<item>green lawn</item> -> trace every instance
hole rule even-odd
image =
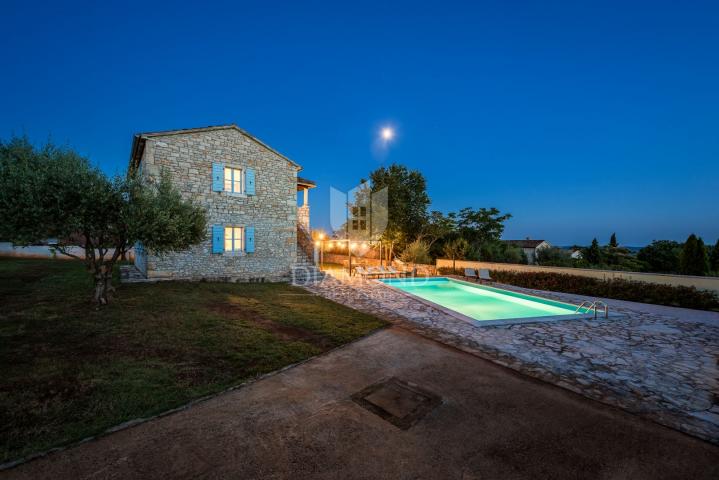
[[[121,422],[158,413],[314,355],[343,344],[385,325],[381,320],[312,295],[302,289],[283,284],[168,283],[120,285],[111,305],[97,311],[90,303],[92,282],[79,261],[0,259],[0,463],[95,434]]]

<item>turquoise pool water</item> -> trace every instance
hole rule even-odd
[[[577,315],[576,306],[521,294],[501,289],[478,285],[471,285],[442,277],[435,278],[388,279],[380,281],[386,284],[462,314],[473,319],[480,321],[562,316],[560,315]],[[580,314],[588,312],[584,309]]]

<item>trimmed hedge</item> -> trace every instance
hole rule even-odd
[[[574,275],[545,272],[516,272],[496,270],[491,270],[491,277],[498,282],[525,288],[560,292],[645,303],[713,311],[719,311],[719,297],[715,292],[700,290],[693,287],[675,286],[617,279],[604,280]],[[448,267],[443,267],[438,270],[442,274],[452,274],[452,269]],[[464,274],[464,269],[456,269],[454,273],[460,276]]]

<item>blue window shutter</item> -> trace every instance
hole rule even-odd
[[[255,195],[255,173],[254,169],[247,168],[245,172],[245,193],[248,195]]]
[[[224,190],[224,163],[212,163],[212,191],[220,192]]]
[[[255,250],[255,231],[254,227],[245,227],[245,251],[248,253],[253,253]]]
[[[214,254],[223,253],[224,249],[224,229],[223,225],[212,225],[212,253]]]

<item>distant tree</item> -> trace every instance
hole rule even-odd
[[[488,242],[499,241],[504,230],[504,222],[511,218],[511,214],[506,214],[502,215],[498,209],[494,208],[481,208],[477,210],[470,208],[462,208],[457,216],[457,228],[459,235],[466,239],[472,244],[480,246]]]
[[[150,251],[161,253],[181,250],[201,241],[206,236],[206,220],[204,210],[183,200],[167,175],[162,175],[158,182],[146,183],[132,176],[109,178],[73,150],[48,144],[38,150],[25,138],[14,137],[7,143],[0,142],[0,236],[20,245],[26,245],[49,238],[58,238],[57,253],[84,260],[95,281],[94,301],[98,304],[106,304],[109,299],[113,267],[124,252],[139,240]],[[68,249],[75,244],[84,247],[84,257],[79,258]]]
[[[443,248],[443,253],[446,258],[451,259],[453,263],[451,268],[454,270],[456,266],[456,260],[465,258],[465,256],[469,248],[469,243],[462,237],[446,242]]]
[[[427,191],[425,177],[417,170],[410,170],[405,165],[393,164],[388,167],[380,167],[369,174],[372,185],[372,192],[377,192],[387,187],[388,202],[387,225],[382,240],[401,247],[404,242],[417,238],[426,225],[428,217],[427,211],[430,201]]]
[[[598,265],[602,263],[602,254],[601,249],[598,242],[596,238],[594,238],[589,248],[587,248],[583,254],[584,259],[591,265]]]
[[[537,264],[545,266],[572,267],[576,263],[574,259],[571,258],[570,252],[562,248],[556,247],[549,247],[540,249],[536,253],[536,258]]]
[[[712,249],[710,259],[710,269],[715,275],[719,274],[719,238],[716,243]]]
[[[636,256],[639,260],[645,264],[645,271],[657,273],[679,273],[679,260],[682,249],[682,245],[677,242],[668,240],[654,240],[652,243],[640,249]]]
[[[706,248],[702,239],[697,237],[695,234],[691,234],[684,244],[680,258],[680,273],[687,275],[695,275],[702,276],[706,274],[708,265]]]
[[[619,245],[617,241],[616,234],[617,233],[612,233],[611,238],[610,236],[609,246],[615,248],[617,248]]]
[[[477,255],[477,260],[503,263],[524,264],[528,264],[528,259],[522,248],[499,240],[492,240],[484,243],[476,250],[470,248],[470,253],[468,253],[468,258],[473,258],[469,255]]]
[[[496,261],[507,263],[518,264],[528,264],[528,259],[526,254],[522,248],[518,246],[502,242],[502,257]]]
[[[456,215],[453,211],[446,215],[439,211],[432,211],[429,215],[426,223],[422,231],[419,236],[424,240],[427,241],[430,247],[436,242],[443,239],[446,239],[456,232],[457,224]]]

